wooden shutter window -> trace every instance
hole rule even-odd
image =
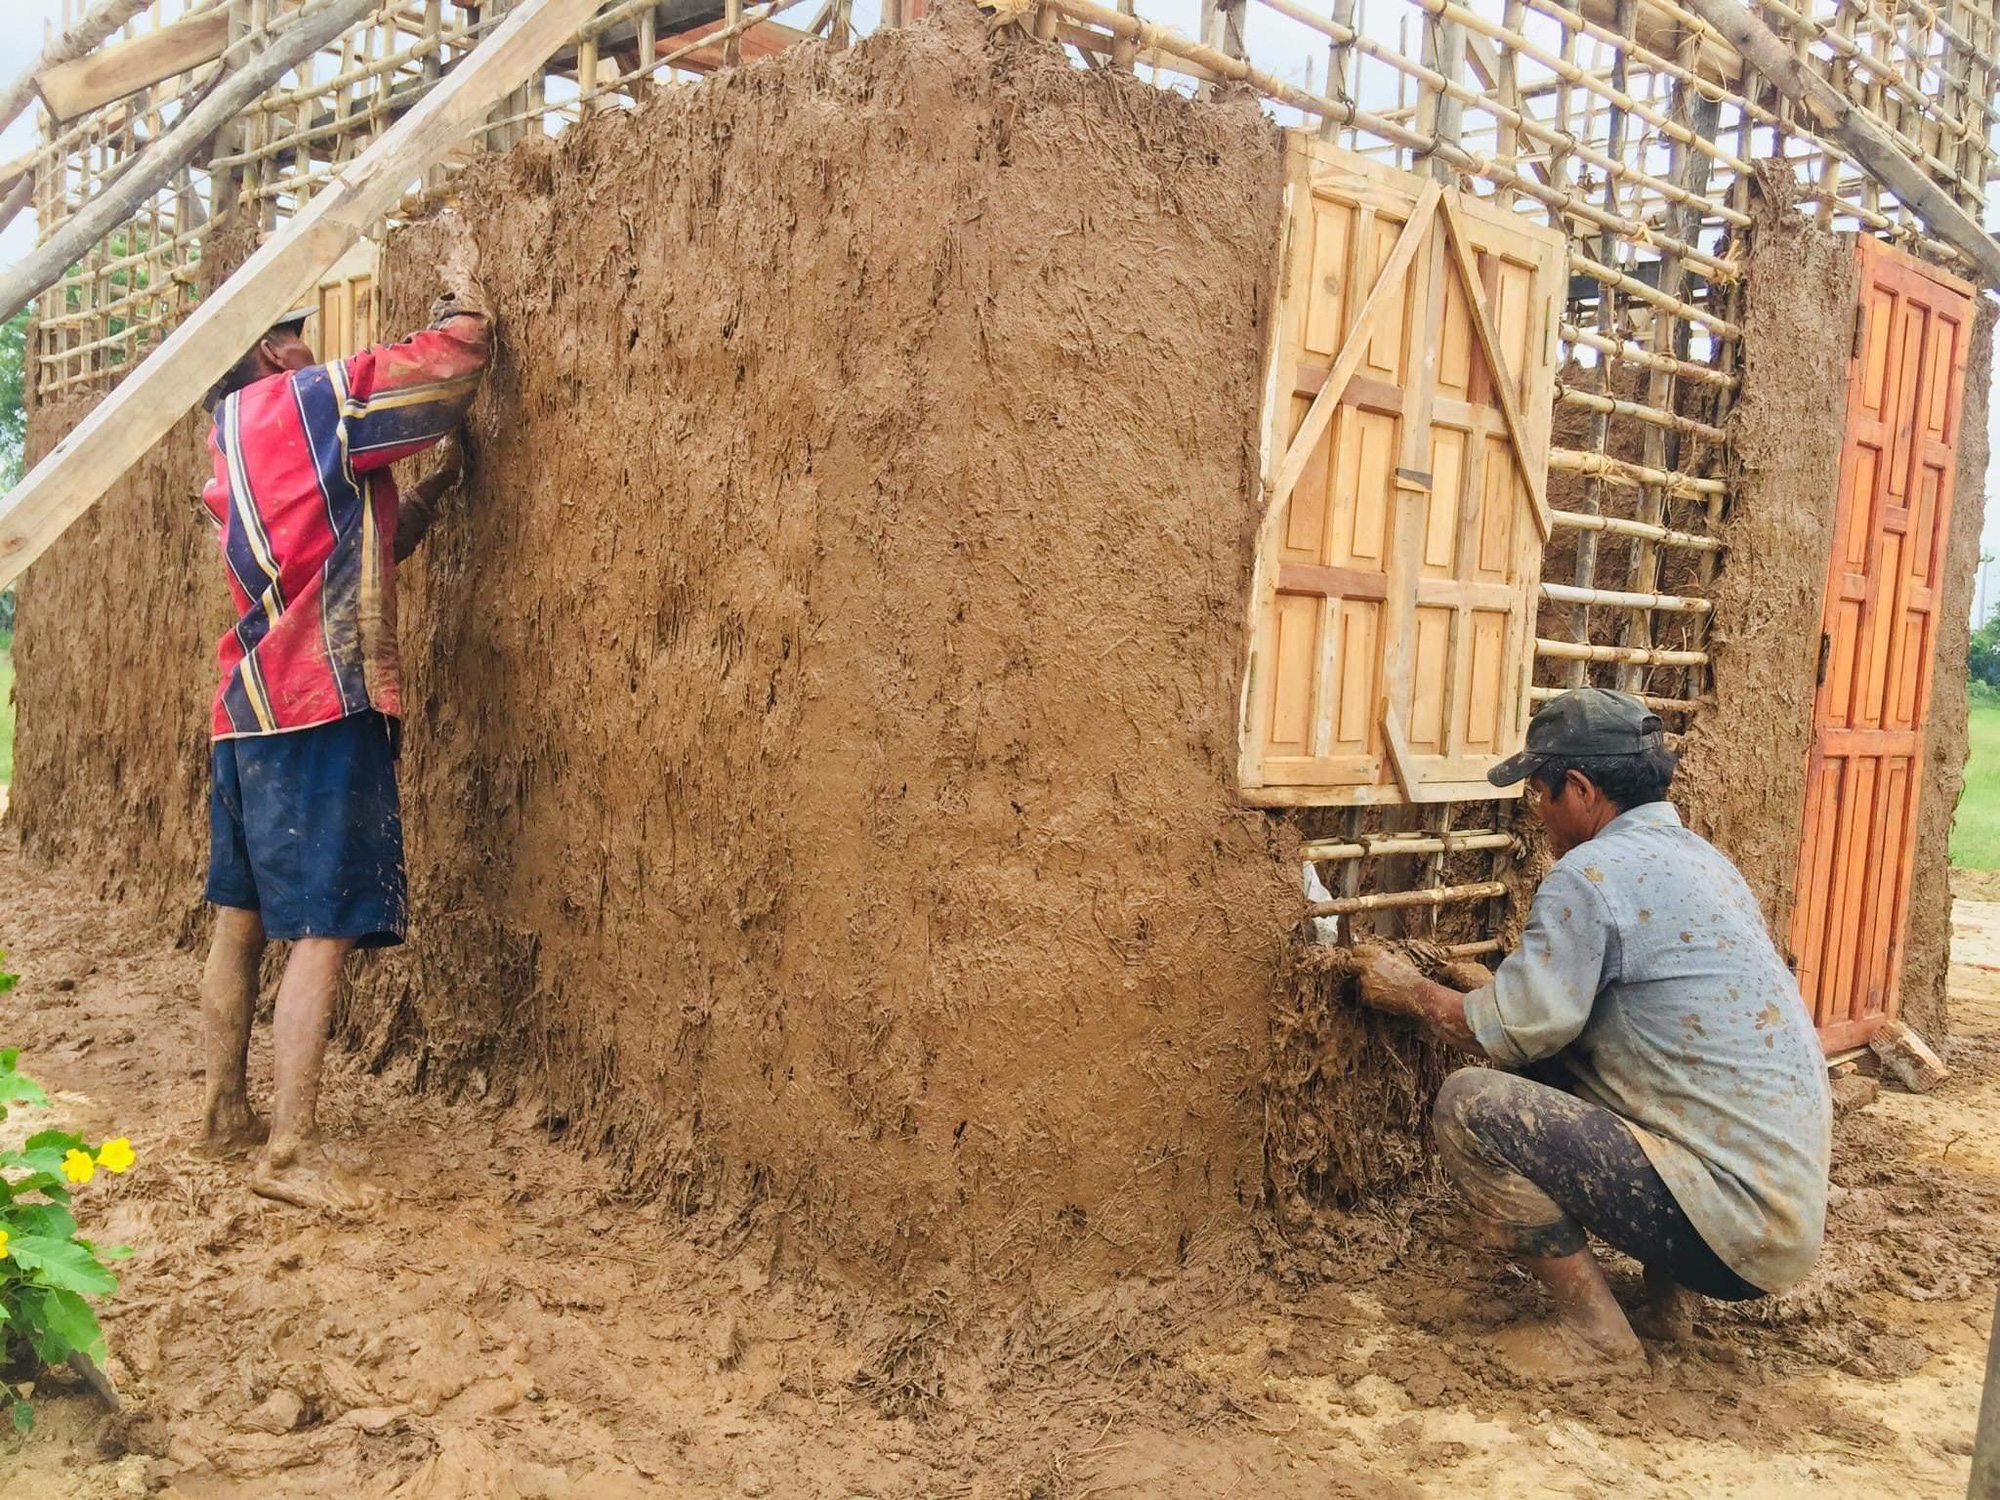
[[[1268,805],[1415,802],[1504,795],[1484,782],[1484,770],[1517,747],[1525,725],[1541,552],[1549,527],[1544,489],[1563,255],[1562,237],[1474,199],[1295,134],[1291,142],[1284,262],[1266,399],[1267,508],[1259,534],[1238,774],[1245,800]]]
[[[308,318],[303,336],[321,363],[349,357],[379,340],[378,313],[380,302],[380,246],[365,239],[352,247],[322,280],[316,294],[316,312]]]

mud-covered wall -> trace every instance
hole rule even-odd
[[[1784,951],[1799,850],[1823,597],[1838,492],[1850,340],[1858,285],[1851,246],[1794,210],[1786,197],[1758,196],[1745,276],[1741,380],[1729,418],[1731,499],[1724,530],[1727,557],[1716,580],[1711,631],[1714,707],[1701,713],[1681,742],[1674,796],[1688,823],[1734,860],[1760,901],[1773,938]],[[1784,193],[1784,178],[1764,176],[1765,189]]]
[[[1256,484],[1257,401],[1279,221],[1279,146],[1254,103],[1196,104],[1135,81],[1076,72],[1052,51],[957,8],[840,53],[809,45],[472,168],[459,184],[502,350],[470,420],[477,472],[401,579],[412,943],[362,968],[341,1023],[374,1056],[414,1051],[427,1084],[479,1079],[539,1101],[542,1114],[678,1207],[769,1205],[794,1252],[891,1279],[1019,1282],[1167,1265],[1244,1219],[1263,1192],[1261,1099],[1271,999],[1299,901],[1293,836],[1228,793]],[[206,717],[228,597],[198,493],[208,465],[195,415],[32,569],[22,594],[18,827],[33,852],[102,870],[108,887],[192,933],[206,860]],[[433,221],[398,234],[386,256],[392,327],[421,324],[446,230]],[[34,428],[44,449],[81,413],[41,411]]]
[[[99,889],[186,933],[198,922],[207,859],[209,711],[216,685],[216,642],[234,619],[213,536],[199,493],[209,468],[206,418],[197,412],[183,419],[163,442],[61,536],[21,581],[15,646],[17,731],[9,814],[29,851],[93,878]],[[37,460],[82,418],[91,403],[73,401],[30,410],[28,457]]]
[[[1950,933],[1949,837],[1964,778],[1968,734],[1966,690],[1971,608],[1983,528],[1990,441],[1988,423],[1996,306],[1988,295],[1978,299],[1975,326],[1967,362],[1944,583],[1939,608],[1930,713],[1924,739],[1922,792],[1900,997],[1902,1018],[1928,1039],[1943,1044],[1949,1032],[1948,981]]]
[[[407,727],[403,780],[414,908],[411,946],[367,971],[348,1012],[357,1032],[417,1038],[433,1071],[530,1076],[575,1137],[608,1146],[674,1203],[766,1198],[790,1209],[794,1240],[855,1265],[1004,1278],[1023,1266],[1163,1266],[1260,1197],[1262,1119],[1254,1099],[1283,935],[1300,903],[1271,825],[1228,795],[1254,491],[1257,386],[1279,214],[1278,145],[1254,106],[1196,106],[1135,81],[1086,76],[1022,37],[991,40],[969,8],[840,53],[808,46],[472,170],[460,192],[503,350],[471,417],[479,476],[403,576]],[[391,327],[422,320],[446,230],[432,223],[391,240]]]

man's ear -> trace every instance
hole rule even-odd
[[[284,370],[281,344],[268,334],[259,340],[257,349],[264,363],[273,371]]]

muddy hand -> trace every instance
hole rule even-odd
[[[1365,944],[1354,949],[1351,954],[1362,1000],[1372,1008],[1394,1014],[1411,1015],[1416,1012],[1418,996],[1425,981],[1420,971],[1403,955],[1381,945]]]
[[[1448,962],[1438,972],[1439,981],[1452,989],[1467,992],[1485,987],[1493,983],[1494,976],[1491,970],[1471,959],[1461,959]]]
[[[435,472],[448,476],[447,487],[461,487],[469,475],[471,468],[470,455],[462,427],[447,433],[439,442],[436,450],[439,461]]]

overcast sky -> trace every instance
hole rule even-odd
[[[1263,7],[1251,7],[1251,56],[1284,75],[1306,81],[1306,71],[1325,55],[1324,40]],[[16,77],[41,51],[45,24],[58,18],[60,0],[0,0],[7,14],[0,26],[0,78]],[[1139,8],[1146,17],[1193,35],[1198,30],[1199,0],[1143,0]],[[0,264],[11,264],[31,248],[34,238],[33,212],[23,212],[0,236]],[[31,109],[0,135],[0,160],[8,160],[32,148],[36,139],[35,109]],[[1990,472],[1983,552],[2000,556],[2000,475]],[[879,11],[879,0],[856,0],[856,23],[871,24]],[[1990,605],[2000,605],[2000,563],[1986,571]],[[2000,451],[2000,398],[1991,403],[1991,428],[1995,449]],[[2000,225],[2000,188],[1989,197],[1987,223]]]

